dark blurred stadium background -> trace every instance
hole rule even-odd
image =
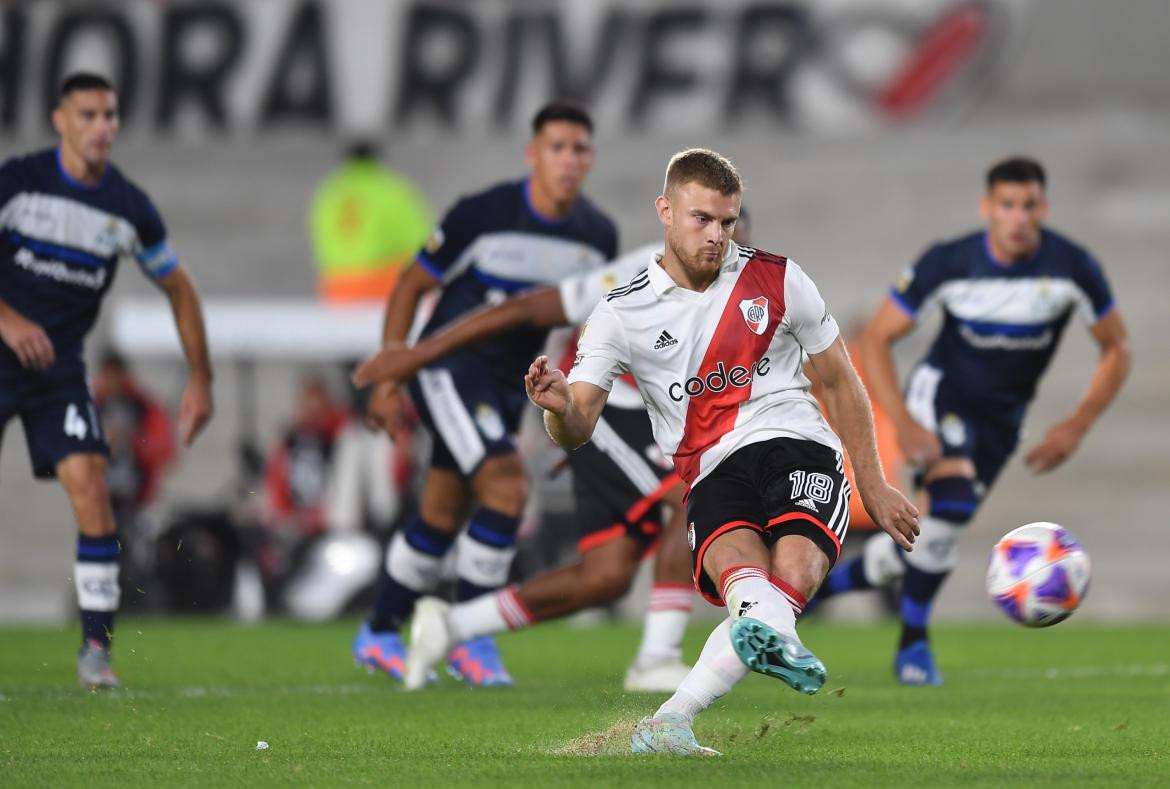
[[[756,244],[793,256],[813,273],[842,324],[868,315],[903,268],[931,241],[972,229],[983,170],[995,158],[1018,151],[1035,155],[1049,167],[1054,224],[1087,245],[1103,261],[1133,335],[1135,369],[1123,393],[1068,464],[1049,477],[1033,478],[1016,459],[965,539],[961,567],[944,589],[938,611],[965,620],[995,616],[982,590],[988,549],[1003,531],[1036,519],[1062,522],[1081,538],[1094,559],[1095,578],[1081,616],[1112,620],[1166,617],[1170,497],[1170,334],[1164,324],[1170,281],[1170,5],[1160,0],[782,1],[404,2],[250,0],[83,2],[0,2],[0,156],[53,144],[47,111],[59,77],[77,67],[108,72],[120,86],[125,118],[114,160],[156,198],[180,257],[194,274],[209,308],[228,299],[315,301],[316,281],[304,224],[310,195],[350,139],[372,136],[384,145],[385,163],[416,181],[437,213],[460,194],[521,173],[528,117],[554,95],[582,100],[596,113],[598,158],[586,190],[619,222],[623,250],[661,236],[651,206],[667,156],[684,145],[706,145],[733,156],[746,176]],[[215,345],[217,417],[167,479],[154,514],[164,523],[180,506],[223,507],[237,494],[241,436],[267,444],[291,410],[301,372],[341,361],[329,348],[291,358],[286,348],[237,350]],[[32,482],[17,422],[6,429],[0,463],[0,621],[57,621],[70,615],[73,524],[60,487]],[[1029,419],[1032,441],[1083,392],[1094,351],[1083,330],[1072,329]],[[180,364],[157,336],[119,339],[139,377],[173,406],[181,386]],[[89,346],[91,356],[116,341],[114,317],[158,296],[133,267],[125,266]],[[543,498],[553,512],[569,507],[563,483],[553,483]],[[922,348],[922,332],[901,351],[906,365]]]

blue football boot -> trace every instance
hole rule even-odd
[[[895,656],[894,667],[895,673],[899,682],[904,685],[925,686],[940,686],[943,682],[942,676],[935,666],[932,653],[927,642],[923,639],[899,650]]]

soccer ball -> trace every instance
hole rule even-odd
[[[1007,616],[1019,623],[1031,627],[1044,627],[1056,624],[1069,617],[1082,601],[1088,589],[1091,571],[1089,557],[1076,539],[1065,529],[1054,523],[1036,522],[1015,529],[1002,537],[994,547],[987,575],[987,590],[992,599]]]

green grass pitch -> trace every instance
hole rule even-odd
[[[895,631],[891,625],[848,625],[811,621],[801,628],[804,639],[829,666],[830,680],[817,696],[802,697],[773,680],[753,675],[697,720],[698,740],[725,752],[722,758],[634,757],[626,754],[631,723],[654,710],[664,696],[622,693],[620,676],[637,643],[638,630],[626,624],[577,629],[555,624],[501,637],[501,648],[518,685],[510,689],[470,689],[447,679],[424,692],[405,694],[384,676],[370,676],[352,665],[348,650],[355,622],[317,626],[283,623],[246,627],[213,620],[126,620],[120,624],[114,664],[129,690],[94,694],[74,688],[74,629],[0,629],[0,786],[255,786],[259,785],[490,786],[699,786],[976,786],[1170,785],[1170,629],[1163,625],[1111,627],[1074,621],[1040,632],[1008,625],[939,626],[933,639],[947,682],[943,688],[897,687],[889,667]],[[687,657],[693,659],[706,636],[707,624],[695,624],[688,633]]]

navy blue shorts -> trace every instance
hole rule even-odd
[[[109,455],[101,430],[97,408],[82,365],[71,365],[63,368],[57,367],[42,372],[0,366],[0,435],[10,419],[18,415],[23,425],[34,475],[39,478],[54,478],[57,464],[69,455],[80,453]]]
[[[469,479],[487,457],[516,453],[516,448],[513,437],[519,428],[520,419],[529,402],[524,390],[506,389],[482,374],[437,367],[421,369],[410,384],[410,393],[421,420],[433,439],[430,467],[453,471]]]
[[[921,363],[911,374],[906,389],[907,408],[916,421],[935,432],[941,443],[944,457],[961,457],[971,460],[976,470],[976,478],[986,490],[990,488],[1018,445],[1021,429],[1027,406],[1026,402],[1000,403],[980,402],[964,396],[959,386],[944,377],[939,369]]]

